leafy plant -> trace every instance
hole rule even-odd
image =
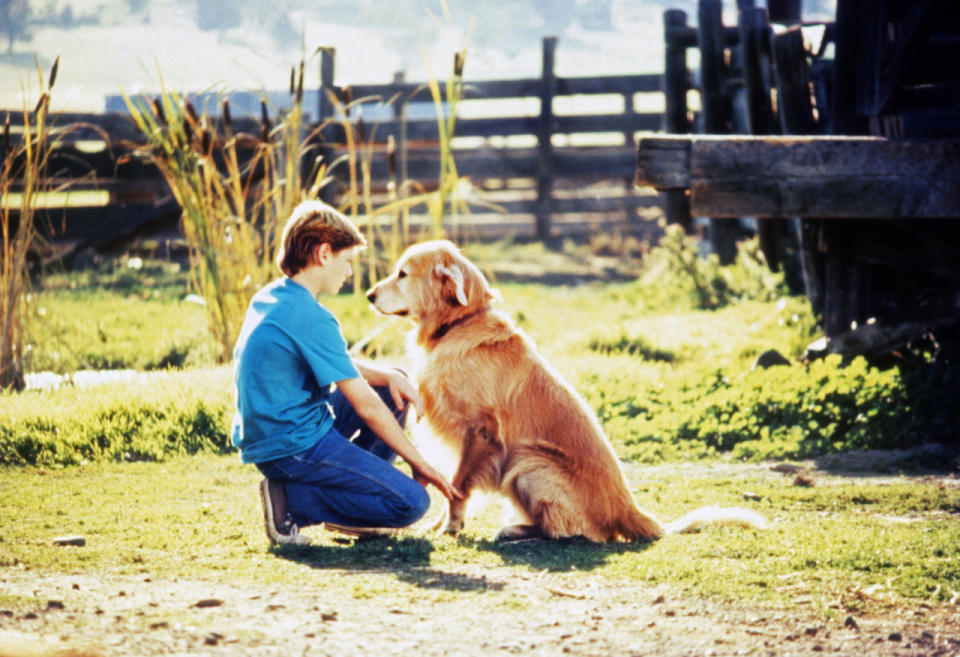
[[[947,394],[958,373],[950,368],[932,368],[921,373],[876,369],[860,358],[841,368],[839,355],[808,364],[759,369],[732,376],[721,370],[691,370],[641,394],[616,386],[605,386],[601,397],[592,399],[611,438],[622,444],[625,457],[647,461],[725,453],[748,460],[810,457],[853,450],[906,448],[929,442],[954,442],[958,437],[949,415]]]
[[[703,255],[699,251],[697,239],[688,235],[677,225],[665,226],[664,234],[658,246],[651,250],[649,257],[650,264],[644,277],[645,282],[663,287],[674,300],[685,303],[677,297],[686,297],[693,300],[695,307],[705,310],[717,309],[740,300],[771,300],[787,294],[782,273],[769,272],[756,238],[739,243],[735,263],[728,266],[722,266],[715,254]]]

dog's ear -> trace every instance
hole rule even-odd
[[[434,271],[440,278],[449,280],[454,284],[455,290],[455,295],[457,302],[464,306],[468,305],[467,297],[464,288],[464,274],[460,267],[456,265],[446,266],[439,264],[435,266]]]

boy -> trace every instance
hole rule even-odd
[[[320,201],[307,201],[295,208],[284,229],[277,263],[284,275],[255,294],[250,304],[234,351],[237,410],[231,435],[244,463],[254,463],[265,476],[260,488],[268,539],[275,544],[308,544],[309,538],[299,534],[299,527],[323,523],[362,533],[362,528],[396,528],[410,525],[425,514],[430,504],[424,485],[433,484],[448,500],[462,495],[421,456],[403,433],[407,403],[422,407],[416,389],[402,372],[352,360],[336,318],[315,299],[319,293],[336,294],[352,271],[351,262],[357,250],[366,246],[363,236],[345,216]],[[414,480],[390,464],[398,453],[412,467]]]

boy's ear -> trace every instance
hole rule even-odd
[[[315,260],[315,264],[324,264],[327,257],[329,257],[332,253],[332,249],[328,243],[324,242],[317,246],[314,254]]]

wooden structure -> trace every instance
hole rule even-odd
[[[660,129],[662,114],[636,111],[635,98],[662,92],[659,74],[581,77],[559,77],[554,70],[556,39],[543,40],[542,76],[529,79],[474,81],[466,79],[464,107],[475,101],[520,106],[520,111],[487,111],[480,119],[464,115],[457,121],[456,138],[469,143],[453,152],[459,174],[467,177],[508,214],[489,213],[485,226],[495,234],[531,235],[542,239],[616,225],[629,228],[645,207],[655,214],[658,198],[633,187],[636,157],[635,133]],[[131,156],[132,147],[145,141],[124,111],[97,114],[60,114],[54,120],[66,133],[51,160],[52,186],[69,182],[71,191],[100,191],[84,200],[75,195],[69,207],[46,209],[44,225],[48,239],[77,248],[107,248],[130,240],[139,233],[163,227],[170,233],[178,226],[179,210],[156,169]],[[373,190],[384,190],[389,179],[386,151],[388,137],[396,141],[401,157],[399,177],[429,189],[435,185],[439,170],[436,111],[426,83],[405,82],[400,75],[392,84],[334,85],[334,51],[322,50],[319,89],[313,93],[319,117],[312,117],[312,128],[329,121],[323,146],[328,162],[335,162],[345,151],[344,128],[334,100],[372,98],[363,106],[367,146],[374,153],[371,169]],[[572,111],[562,105],[580,97],[600,98],[604,108],[594,114]],[[240,117],[234,110],[234,132],[261,133],[255,118]],[[216,98],[190,95],[196,106],[217,113]],[[358,134],[359,112],[346,117]],[[8,112],[15,129],[23,113]],[[108,99],[108,107],[122,106],[122,99]]]
[[[667,12],[667,85],[679,85],[688,75],[670,48],[699,47],[704,63],[702,78],[704,126],[714,128],[710,137],[642,138],[639,148],[638,180],[685,199],[672,207],[674,221],[689,222],[681,213],[688,203],[692,214],[716,218],[714,224],[745,216],[758,217],[762,245],[773,261],[783,253],[782,239],[796,238],[807,292],[828,336],[838,335],[872,319],[886,325],[906,322],[942,326],[960,321],[960,222],[951,220],[960,217],[960,68],[960,5],[949,0],[927,0],[918,2],[838,0],[836,21],[822,26],[823,39],[815,49],[805,48],[799,11],[789,3],[768,0],[769,13],[742,0],[736,29],[719,24],[720,0],[699,0],[699,28],[687,27],[683,14]],[[687,113],[685,107],[668,107],[667,114],[679,117]],[[752,137],[718,136],[733,132],[749,133]],[[735,77],[726,62],[741,67]],[[686,100],[678,92],[666,99]],[[682,121],[672,132],[684,132]]]
[[[532,196],[519,200],[495,200],[512,216],[533,214],[536,238],[549,239],[556,228],[565,234],[583,225],[583,215],[636,216],[636,209],[656,206],[656,196],[638,194],[631,188],[635,172],[636,145],[634,136],[637,132],[660,129],[662,114],[635,111],[636,94],[661,94],[662,81],[658,74],[578,77],[561,77],[555,73],[556,38],[548,37],[542,41],[542,73],[540,78],[466,81],[461,106],[466,109],[472,101],[494,102],[503,105],[537,107],[534,112],[511,112],[512,115],[475,118],[461,115],[456,124],[456,138],[480,140],[454,152],[458,172],[482,186],[498,189],[518,186],[510,181],[531,181]],[[336,116],[335,96],[341,105],[351,98],[395,99],[391,105],[394,114],[366,130],[381,153],[390,137],[396,141],[401,158],[402,177],[424,182],[435,180],[440,166],[436,114],[427,85],[399,80],[386,84],[335,85],[335,53],[329,49],[322,51],[320,79],[319,114],[322,120]],[[603,97],[610,109],[601,113],[561,112],[557,103],[578,97]],[[627,193],[602,195],[590,185],[599,181],[623,181]],[[336,153],[342,153],[345,139],[337,125],[324,134]],[[383,184],[387,179],[387,158],[379,157],[372,164],[373,180]],[[409,108],[415,104],[430,106],[416,119]],[[591,136],[604,136],[604,141],[590,144]],[[356,112],[349,119],[356,125]],[[439,89],[445,95],[445,83]]]

